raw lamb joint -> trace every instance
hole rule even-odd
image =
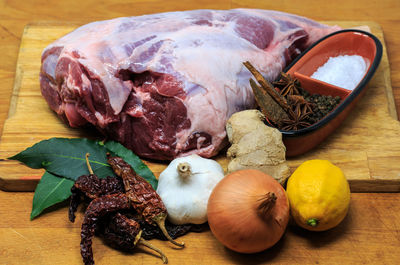
[[[229,10],[198,10],[127,17],[90,23],[79,28],[54,42],[43,51],[40,78],[41,91],[49,106],[66,122],[73,128],[92,124],[109,138],[120,142],[142,157],[165,160],[194,153],[206,157],[214,156],[227,144],[225,126],[227,119],[235,112],[254,107],[255,101],[248,82],[250,74],[241,62],[249,61],[270,80],[275,79],[279,73],[294,57],[319,38],[338,29],[320,24],[302,17],[274,11],[249,9]]]

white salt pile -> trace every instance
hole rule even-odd
[[[320,67],[312,74],[311,78],[317,79],[333,85],[347,89],[352,90],[356,87],[363,77],[367,69],[367,65],[365,61],[362,56],[356,55],[343,55],[335,57],[330,57],[328,61],[324,65]]]

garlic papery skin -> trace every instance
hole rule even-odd
[[[176,224],[185,224],[189,223],[196,224],[201,224],[207,222],[207,207],[209,196],[216,185],[224,176],[224,172],[219,163],[211,159],[206,159],[194,154],[187,156],[174,159],[163,172],[159,176],[157,191],[164,203],[168,212],[168,218],[171,223]]]

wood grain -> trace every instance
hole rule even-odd
[[[267,264],[383,264],[397,264],[400,259],[400,253],[398,249],[400,245],[400,205],[396,201],[400,200],[400,194],[352,194],[350,211],[348,215],[339,226],[329,231],[317,233],[308,232],[290,224],[283,238],[273,248],[258,254],[246,255],[235,253],[223,247],[212,235],[210,231],[189,234],[180,239],[186,243],[186,248],[182,250],[177,249],[169,243],[153,239],[151,243],[164,250],[169,259],[169,264],[187,265],[198,264],[244,264],[248,265]],[[33,221],[29,221],[30,206],[33,193],[10,193],[0,192],[0,206],[2,219],[0,221],[0,238],[8,240],[0,240],[0,264],[81,264],[79,245],[80,239],[80,227],[82,220],[82,212],[78,212],[75,223],[69,223],[67,215],[67,209],[64,204],[49,211]],[[134,253],[123,253],[107,246],[100,238],[96,237],[93,242],[94,257],[96,264],[162,264],[162,262],[148,251],[139,247]],[[7,214],[4,209],[14,209],[12,214]]]
[[[400,51],[398,47],[400,42],[399,25],[400,2],[396,0],[371,1],[357,0],[320,1],[308,0],[299,1],[295,0],[273,1],[237,0],[233,1],[217,0],[184,1],[168,0],[164,1],[120,0],[99,1],[95,0],[62,0],[56,1],[38,0],[23,1],[17,0],[0,0],[0,46],[2,53],[0,64],[0,133],[8,115],[9,105],[14,79],[18,53],[23,29],[29,23],[37,21],[78,21],[85,22],[116,17],[159,12],[163,10],[206,8],[258,7],[274,9],[298,14],[318,20],[367,20],[377,22],[383,28],[389,61],[393,91],[398,113],[400,113]],[[185,251],[195,246],[202,255],[196,260],[183,252],[169,251],[170,264],[238,264],[398,264],[400,259],[400,238],[399,193],[389,194],[353,193],[349,215],[339,227],[325,233],[311,233],[299,230],[291,226],[277,247],[258,255],[238,255],[226,250],[216,243],[215,239],[194,241],[194,246],[189,245]],[[82,264],[79,252],[79,229],[81,215],[73,226],[67,222],[65,206],[51,211],[33,221],[29,221],[33,192],[5,192],[0,190],[0,264]],[[143,253],[125,255],[102,245],[97,238],[94,245],[96,264],[161,264],[160,260]],[[211,249],[213,259],[207,258],[209,249],[207,244],[217,249]],[[157,245],[168,250],[170,245],[161,242]],[[400,163],[394,159],[387,167]],[[344,151],[338,155],[345,155]]]
[[[390,79],[388,57],[384,49],[382,61],[374,77],[369,83],[366,94],[360,101],[355,111],[347,118],[342,126],[322,144],[312,151],[288,161],[292,171],[305,160],[318,158],[327,159],[342,168],[349,181],[353,192],[366,191],[375,191],[384,192],[400,190],[400,164],[391,164],[395,160],[400,159],[400,140],[397,136],[400,132],[400,125],[397,119]],[[53,41],[76,28],[79,24],[62,22],[56,23],[43,22],[27,25],[22,36],[20,51],[18,59],[15,81],[8,118],[5,122],[0,144],[0,158],[5,158],[13,155],[41,140],[53,137],[92,137],[96,135],[83,129],[72,129],[65,125],[49,108],[41,95],[38,80],[38,74],[40,67],[40,56],[43,49]],[[14,161],[0,161],[0,187],[5,190],[33,190],[43,171],[30,169]],[[363,25],[368,25],[372,31],[384,44],[383,33],[378,24],[366,21],[358,22],[331,21],[327,24],[337,24],[345,28]],[[157,176],[166,167],[166,163],[153,163],[145,161]],[[229,161],[221,154],[217,160],[225,169]],[[382,124],[376,129],[377,119]]]

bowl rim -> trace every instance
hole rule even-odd
[[[305,50],[291,62],[288,66],[284,68],[283,72],[286,72],[304,56],[308,52],[320,43],[331,37],[336,35],[345,33],[350,32],[360,33],[368,36],[374,41],[375,45],[376,53],[373,61],[369,69],[362,80],[344,100],[341,104],[330,113],[322,119],[308,127],[299,130],[295,130],[287,131],[279,130],[283,136],[288,137],[295,137],[304,135],[312,132],[326,125],[343,111],[362,91],[370,80],[374,74],[380,63],[382,57],[383,49],[382,45],[379,39],[374,35],[372,33],[357,29],[343,29],[345,30],[340,30],[327,35],[314,43]]]

